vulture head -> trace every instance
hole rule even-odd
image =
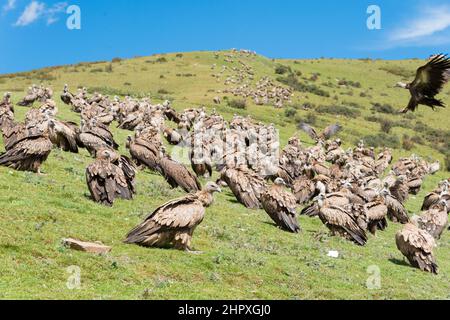
[[[106,160],[110,160],[112,159],[114,154],[113,153],[111,150],[107,149],[102,149],[97,152],[97,158],[99,159]]]
[[[286,186],[286,182],[281,178],[280,179],[279,177],[275,179],[274,184],[278,186]]]
[[[208,182],[205,187],[204,190],[209,193],[211,194],[216,193],[216,192],[221,193],[222,191],[218,184],[217,184],[213,182]]]

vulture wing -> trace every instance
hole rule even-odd
[[[268,214],[275,223],[284,230],[289,231],[293,233],[297,233],[301,230],[296,219],[296,198],[291,194],[278,187],[273,187],[263,194],[261,198],[263,207]]]
[[[306,133],[314,140],[317,141],[319,140],[319,137],[315,129],[309,125],[305,123],[301,123],[300,125],[299,123],[299,129],[303,130]]]
[[[328,140],[333,136],[335,135],[342,130],[342,126],[338,124],[334,124],[329,126],[323,131],[322,136],[325,139],[323,140]]]
[[[450,68],[450,59],[445,55],[440,54],[436,56],[424,66],[418,69],[415,80],[411,85],[413,91],[419,92],[423,95],[432,98],[440,92],[447,81],[446,76],[447,73]]]
[[[184,231],[187,229],[193,229],[202,222],[205,213],[205,209],[199,200],[197,196],[193,194],[191,194],[179,199],[173,200],[163,205],[147,216],[144,221],[128,233],[124,242],[127,243],[135,243],[145,245],[151,245],[158,240],[158,234],[162,232],[171,232]]]

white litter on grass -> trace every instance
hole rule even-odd
[[[337,258],[339,257],[339,252],[337,251],[329,251],[328,253],[328,257]]]

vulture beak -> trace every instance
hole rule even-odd
[[[222,189],[219,187],[218,186],[217,191],[218,193],[222,193]]]

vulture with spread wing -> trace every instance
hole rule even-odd
[[[396,244],[401,253],[407,258],[411,265],[424,271],[436,274],[438,273],[438,267],[435,259],[433,255],[433,250],[436,245],[434,238],[426,231],[422,230],[413,224],[408,223],[396,234]]]
[[[192,251],[191,242],[194,230],[203,221],[205,214],[205,209],[213,204],[213,193],[222,191],[216,183],[208,182],[205,189],[194,194],[189,194],[182,198],[170,201],[158,208],[152,213],[146,217],[144,221],[128,233],[124,242],[130,244],[135,244],[146,247],[160,247],[158,248],[173,247],[179,250]]]
[[[278,178],[274,181],[274,185],[261,195],[261,202],[264,209],[275,223],[282,229],[289,232],[296,233],[300,232],[300,227],[296,218],[297,213],[296,210],[296,199],[294,195],[284,189],[285,185],[284,179]]]
[[[305,123],[300,123],[298,127],[309,135],[312,139],[316,141],[316,142],[329,140],[332,136],[336,135],[338,132],[342,130],[342,128],[339,124],[335,124],[331,125],[324,129],[323,133],[318,134],[316,130],[311,126]]]
[[[135,191],[134,188],[134,168],[127,158],[118,157],[115,152],[107,149],[100,149],[97,153],[97,157],[96,161],[86,168],[86,181],[93,200],[104,205],[112,206],[116,198],[131,200]]]
[[[448,80],[449,80],[450,60],[446,55],[440,54],[434,56],[426,65],[418,69],[415,80],[411,84],[398,83],[397,86],[410,90],[411,98],[407,107],[400,112],[405,113],[409,111],[415,112],[419,105],[426,105],[434,110],[437,107],[445,107],[444,103],[440,100],[436,99],[435,96],[439,94]]]

